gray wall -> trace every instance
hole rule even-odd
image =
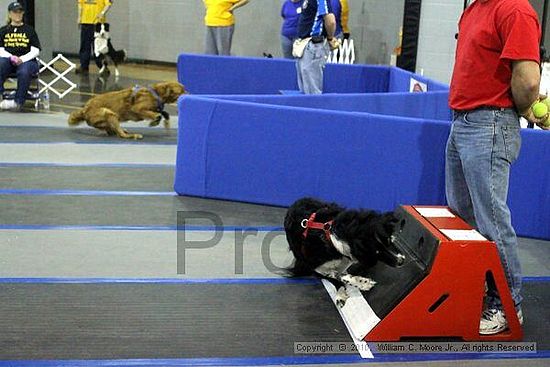
[[[202,0],[116,0],[108,18],[113,25],[112,35],[115,48],[126,48],[130,58],[174,62],[180,52],[203,53],[204,27],[203,23],[204,9]],[[356,45],[357,63],[388,64],[392,50],[397,46],[399,29],[402,23],[404,0],[350,0],[350,28]],[[454,36],[463,5],[463,0],[423,0],[416,70],[433,79],[449,83],[454,62],[455,42]],[[279,30],[281,21],[279,15],[281,0],[251,0],[250,4],[236,11],[237,23],[232,50],[233,55],[246,56],[261,56],[264,51],[280,57]],[[36,25],[44,47],[43,58],[51,50],[73,53],[78,53],[79,33],[76,23],[76,0],[36,0]],[[541,16],[543,0],[531,0],[534,7]],[[550,22],[548,22],[545,43],[550,49]],[[10,0],[0,0],[0,6],[6,7]]]
[[[204,7],[202,0],[116,0],[109,16],[109,20],[112,24],[112,36],[115,47],[127,49],[130,58],[174,62],[180,52],[203,53],[205,28],[203,23]],[[379,63],[389,64],[389,55],[397,43],[398,31],[401,26],[404,0],[381,1],[377,0],[350,0],[350,27],[356,44],[358,62]],[[265,51],[277,56],[281,56],[279,36],[281,0],[251,0],[250,4],[236,11],[236,29],[233,42],[232,54],[242,56],[261,56]],[[44,38],[51,38],[52,49],[72,53],[78,52],[79,35],[76,23],[76,5],[74,0],[48,0],[36,2],[37,27],[40,34],[45,33]],[[49,21],[51,30],[46,25]]]
[[[417,59],[417,73],[421,73],[430,78],[446,83],[450,82],[454,61],[456,42],[454,37],[458,29],[458,21],[463,9],[463,1],[435,0],[424,0],[422,4]]]
[[[453,0],[423,0],[419,38],[417,62],[417,67],[416,71],[436,80],[449,83],[451,78],[454,62],[456,42],[454,36],[458,29],[458,21],[463,9],[463,1]],[[543,5],[545,0],[529,0],[539,15],[539,20],[542,25],[542,15]],[[544,43],[550,54],[550,21],[547,21],[545,38]]]

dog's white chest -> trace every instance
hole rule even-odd
[[[351,253],[351,249],[349,245],[344,241],[341,240],[333,234],[331,234],[330,236],[333,245],[339,253],[343,255],[352,259],[353,259],[353,257]]]

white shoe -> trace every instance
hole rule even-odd
[[[482,335],[491,335],[499,333],[505,330],[508,326],[507,320],[503,311],[498,309],[486,309],[482,314],[480,322],[479,333]],[[523,325],[523,316],[521,308],[517,313],[520,325]]]
[[[5,110],[13,110],[18,109],[19,105],[14,101],[16,100],[2,100],[4,101],[0,102],[0,109]]]

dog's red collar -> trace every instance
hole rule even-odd
[[[305,229],[302,234],[304,238],[307,238],[308,233],[309,229],[316,229],[323,230],[328,241],[331,242],[330,231],[332,227],[333,220],[324,223],[320,222],[315,222],[316,213],[315,212],[310,215],[309,219],[303,219],[301,223],[301,227]]]

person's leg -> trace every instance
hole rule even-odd
[[[13,73],[16,69],[15,68],[11,63],[11,62],[9,58],[0,57],[0,97],[2,97],[4,90],[4,84],[9,74]]]
[[[222,27],[217,27],[217,46],[219,51],[219,55],[224,55],[229,56],[231,51],[232,39],[234,31],[234,25],[230,26]]]
[[[297,79],[298,89],[302,92],[304,92],[304,89],[302,72],[303,64],[302,66],[303,61],[303,57],[296,59],[296,65]]]
[[[518,117],[512,110],[496,111],[482,110],[468,113],[464,117],[464,127],[457,146],[462,160],[465,178],[470,192],[478,231],[489,239],[496,243],[512,297],[519,312],[522,299],[521,294],[521,270],[518,253],[516,236],[512,226],[510,212],[506,203],[507,199],[510,167],[518,156],[521,143]],[[488,280],[487,309],[502,309],[494,282]],[[494,331],[497,332],[506,327],[505,320],[500,319],[500,326],[496,325]]]
[[[206,26],[205,45],[205,54],[212,55],[217,55],[218,53],[218,49],[216,44],[215,27]]]
[[[17,67],[17,73],[16,71],[18,81],[17,85],[17,89],[15,98],[15,102],[20,106],[24,104],[27,97],[27,93],[33,76],[37,74],[39,70],[38,64],[36,60],[30,60],[30,61],[23,63]]]
[[[95,26],[92,24],[81,24],[81,45],[79,54],[80,56],[80,70],[85,71],[89,70],[89,65],[92,55],[92,49],[93,47]]]
[[[294,59],[293,54],[292,56],[293,40],[283,35],[281,35],[281,47],[284,59],[285,58],[290,59]]]
[[[321,94],[323,87],[323,72],[328,54],[328,46],[323,43],[314,43],[310,42],[306,47],[300,64],[301,66],[301,71],[303,87],[302,91],[306,94]]]
[[[447,202],[450,208],[460,217],[473,227],[477,227],[476,225],[471,197],[464,174],[462,163],[455,140],[455,134],[461,135],[463,129],[469,128],[464,125],[463,114],[455,114],[455,116],[447,143],[446,148],[445,175],[445,185]]]

